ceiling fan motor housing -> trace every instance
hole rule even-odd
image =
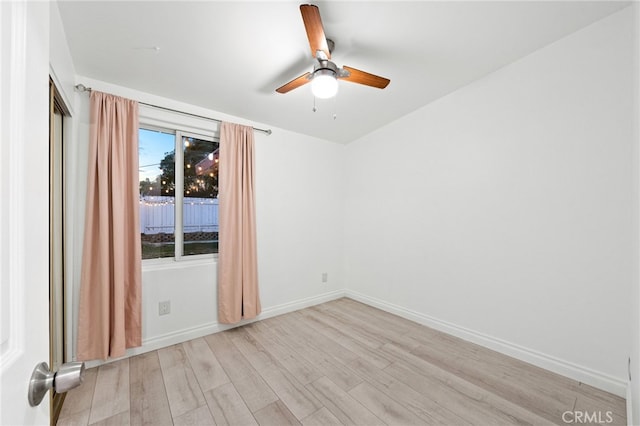
[[[335,78],[337,77],[338,68],[333,62],[326,60],[321,60],[314,66],[314,70],[311,76],[313,78],[317,76],[323,75],[327,75],[332,76]]]
[[[331,76],[335,78],[344,78],[350,75],[349,71],[342,68],[338,68],[334,62],[327,60],[319,60],[317,64],[314,67],[313,73],[310,74],[308,78],[311,80],[317,76],[326,75]]]

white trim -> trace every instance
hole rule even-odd
[[[180,262],[183,256],[184,232],[183,226],[184,194],[184,148],[182,145],[182,132],[176,129],[174,143],[174,258],[176,262]]]
[[[92,368],[104,364],[166,347],[222,331],[245,325],[253,322],[284,314],[337,299],[345,296],[344,290],[334,291],[285,303],[264,309],[258,317],[250,320],[244,320],[236,324],[231,325],[221,324],[217,322],[213,322],[194,327],[176,331],[144,340],[142,346],[128,350],[126,355],[117,359],[87,361],[86,368]]]
[[[627,393],[626,384],[623,380],[601,372],[564,360],[491,336],[463,327],[396,305],[350,290],[345,290],[345,296],[366,304],[435,329],[491,349],[542,368],[564,376],[587,384],[614,394],[624,398]]]
[[[73,104],[65,89],[65,87],[57,75],[52,65],[50,63],[49,70],[49,74],[58,92],[62,99],[63,104],[67,109],[69,113],[69,116],[74,116],[75,112],[72,106]]]
[[[173,257],[169,258],[145,259],[142,260],[142,272],[177,269],[186,269],[194,266],[209,265],[216,265],[218,257],[216,252],[215,254],[197,255],[187,256],[178,261]]]
[[[141,347],[128,350],[126,355],[120,359],[126,358],[155,350],[247,324],[320,304],[343,297],[347,297],[418,323],[483,346],[564,376],[590,385],[622,397],[627,397],[627,419],[631,419],[630,384],[616,378],[561,359],[459,326],[350,290],[338,290],[315,296],[305,298],[264,309],[258,317],[232,325],[227,325],[214,322],[169,333],[144,340]],[[86,362],[87,369],[118,360],[111,359],[105,361],[99,360]]]
[[[632,386],[631,381],[628,381],[626,387],[626,410],[627,424],[628,426],[632,426],[634,425],[633,420],[633,405],[632,390]]]

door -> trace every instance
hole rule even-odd
[[[0,2],[0,425],[22,425],[49,424],[50,414],[49,397],[36,407],[30,407],[27,398],[28,385],[33,370],[38,363],[49,360],[49,166],[49,92],[48,88],[49,74],[49,6],[48,2]]]

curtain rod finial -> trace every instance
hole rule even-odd
[[[78,92],[82,92],[91,91],[92,89],[85,86],[86,85],[81,84],[77,84],[76,86],[75,84],[75,88]]]

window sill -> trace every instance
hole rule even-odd
[[[192,259],[188,258],[183,258],[179,260],[175,260],[174,258],[156,259],[147,259],[142,261],[142,272],[175,269],[183,269],[196,266],[209,265],[213,265],[217,264],[218,254],[206,255],[196,256]]]

